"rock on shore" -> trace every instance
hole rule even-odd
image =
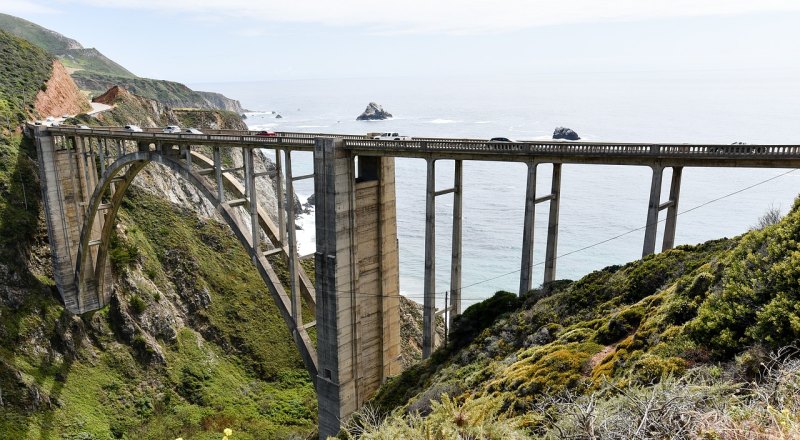
[[[363,113],[357,117],[357,120],[384,120],[392,117],[392,114],[384,110],[382,106],[374,102],[370,102]]]
[[[576,140],[580,140],[580,136],[573,130],[569,128],[563,127],[557,127],[554,131],[552,138],[555,139]]]

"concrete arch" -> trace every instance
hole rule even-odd
[[[317,360],[316,351],[302,323],[295,323],[290,311],[291,301],[285,292],[278,277],[262,253],[253,247],[250,233],[239,223],[232,207],[217,198],[214,184],[196,172],[189,169],[178,158],[155,151],[137,151],[120,157],[106,168],[96,185],[89,201],[81,230],[75,270],[75,282],[81,291],[94,290],[101,305],[106,304],[108,300],[108,251],[115,218],[125,194],[130,185],[141,170],[149,163],[157,163],[171,170],[186,180],[209,200],[234,233],[242,245],[250,254],[272,298],[278,307],[285,322],[291,333],[312,380],[317,381]],[[102,204],[107,211],[98,237],[93,237]],[[105,204],[103,198],[113,182],[117,186],[109,201]],[[99,246],[95,253],[89,248],[93,245]]]

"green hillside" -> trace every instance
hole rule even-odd
[[[64,309],[52,279],[51,257],[42,213],[34,144],[16,131],[17,123],[31,110],[26,104],[49,78],[52,59],[43,49],[0,31],[0,100],[11,123],[0,117],[0,353],[0,437],[20,439],[213,439],[218,440],[224,428],[232,428],[236,439],[267,439],[304,438],[315,429],[316,403],[313,387],[289,334],[249,258],[227,227],[211,220],[200,220],[192,211],[135,188],[125,202],[110,253],[116,287],[109,307],[77,317]]]
[[[118,76],[127,77],[135,76],[126,69],[106,57],[94,48],[85,48],[77,41],[18,17],[0,13],[0,29],[24,39],[44,49],[58,58],[67,67]]]
[[[233,111],[240,114],[244,111],[238,101],[227,98],[222,95],[195,91],[183,84],[177,82],[135,77],[125,78],[87,70],[75,72],[72,76],[80,88],[88,91],[95,95],[100,95],[115,85],[120,86],[137,95],[156,100],[170,107],[179,108],[217,109]]]
[[[159,101],[171,107],[182,108],[217,109],[232,111],[240,114],[245,111],[237,100],[230,99],[219,93],[196,91],[181,83],[138,77],[94,48],[85,48],[77,41],[23,19],[9,15],[0,13],[0,29],[27,40],[51,53],[67,67],[75,70],[71,75],[81,89],[98,96],[117,84],[138,95]]]
[[[451,334],[451,343],[424,363],[409,370],[383,387],[373,402],[377,415],[368,411],[359,418],[369,434],[362,438],[387,438],[422,435],[426,432],[485,433],[477,438],[797,438],[800,433],[800,362],[796,346],[800,337],[800,201],[781,222],[733,239],[722,239],[695,246],[683,246],[645,259],[596,271],[575,282],[561,281],[518,299],[514,294],[498,292],[493,298],[466,310]],[[382,424],[380,414],[392,413]]]
[[[0,75],[0,125],[6,131],[27,119],[34,109],[35,98],[38,92],[44,89],[52,71],[52,57],[46,52],[26,41],[0,30]]]

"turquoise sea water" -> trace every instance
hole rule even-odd
[[[496,78],[380,78],[209,84],[192,85],[198,89],[218,91],[240,100],[245,108],[256,110],[246,121],[252,129],[360,134],[377,131],[394,131],[413,136],[493,137],[502,136],[517,139],[548,139],[557,125],[575,129],[585,140],[712,143],[800,143],[800,81],[796,75],[757,69],[731,72],[604,74],[570,74]],[[466,306],[501,289],[517,291],[526,176],[523,164],[468,162],[464,166],[463,281]],[[559,254],[565,254],[644,226],[651,173],[647,167],[565,165],[563,169]],[[688,244],[743,233],[771,206],[787,211],[800,190],[800,170],[679,216],[675,244]],[[425,204],[425,164],[422,160],[396,159],[398,225],[401,259],[401,291],[419,301],[422,289]],[[684,168],[680,212],[786,172],[781,169],[711,169]],[[592,248],[559,258],[558,277],[576,279],[590,271],[636,259],[641,255],[643,236],[641,229]],[[446,196],[437,198],[437,287],[442,292],[448,289],[452,199]],[[535,264],[543,261],[548,205],[537,205]],[[392,120],[369,122],[354,120],[371,100],[379,103],[395,116]],[[452,161],[437,162],[438,189],[452,185]],[[313,217],[303,218],[302,253],[313,252]],[[309,173],[312,167],[310,153],[293,155],[295,175]],[[539,166],[539,196],[548,193],[550,183],[550,165]],[[302,198],[314,192],[311,181],[301,181],[296,190]],[[662,200],[667,197],[669,172],[665,173]],[[535,266],[535,281],[541,282],[542,265]],[[276,111],[284,117],[278,120],[269,111]]]

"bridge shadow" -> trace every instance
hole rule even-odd
[[[40,437],[47,438],[57,433],[53,432],[53,420],[67,378],[72,368],[76,351],[65,347],[64,332],[74,332],[73,326],[78,326],[70,312],[64,309],[52,278],[52,267],[42,207],[35,146],[32,140],[0,137],[0,317],[0,400],[0,431],[11,437],[21,437],[32,431],[39,430]]]

